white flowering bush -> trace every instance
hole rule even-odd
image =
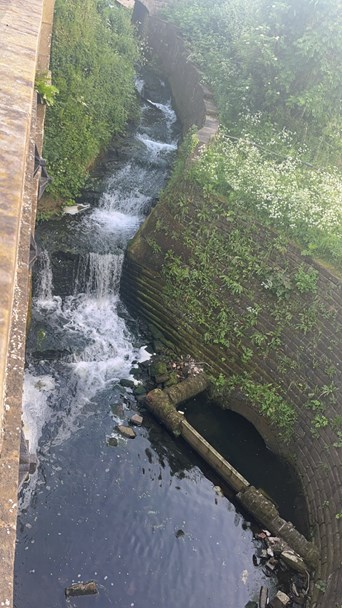
[[[342,263],[342,178],[337,169],[328,170],[318,170],[302,162],[299,154],[295,157],[281,157],[273,155],[272,143],[266,148],[261,148],[246,136],[242,139],[231,139],[223,130],[214,143],[204,151],[192,170],[192,176],[203,188],[206,193],[230,194],[229,201],[240,208],[252,211],[269,224],[285,230],[289,236],[295,238],[310,252],[330,258],[335,262]]]

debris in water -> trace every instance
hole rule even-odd
[[[79,205],[69,206],[65,206],[63,209],[63,214],[75,215],[89,208],[90,208],[90,204],[77,204]]]
[[[259,608],[266,608],[267,604],[268,604],[268,596],[269,598],[268,592],[268,588],[264,586],[262,586],[260,590],[259,599]]]
[[[86,583],[75,583],[65,589],[65,593],[66,597],[72,596],[87,595],[92,595],[98,593],[97,585],[94,581],[90,581]]]
[[[248,570],[243,570],[241,577],[241,581],[242,581],[244,585],[246,585],[248,578],[249,575]]]
[[[283,608],[287,606],[290,602],[290,597],[281,591],[278,591],[275,597],[271,602],[270,605],[271,608]]]

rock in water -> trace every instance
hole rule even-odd
[[[287,606],[290,602],[290,597],[288,596],[284,593],[280,591],[278,591],[275,597],[271,602],[270,604],[271,608],[283,608]]]
[[[71,596],[88,595],[98,594],[97,584],[93,581],[90,581],[86,583],[77,583],[73,584],[65,589],[65,596],[67,597]]]
[[[268,588],[264,586],[262,586],[260,590],[259,599],[259,608],[266,608],[266,607],[268,603]]]
[[[289,551],[283,551],[280,555],[282,561],[290,568],[302,574],[305,574],[307,570],[307,567],[305,563],[302,559],[302,558],[292,552],[288,550]]]
[[[118,430],[124,437],[133,439],[137,436],[136,435],[134,431],[131,427],[128,427],[123,425],[119,425],[117,428]]]
[[[137,414],[135,414],[131,417],[130,421],[133,425],[140,426],[143,424],[143,417]]]
[[[118,443],[118,441],[116,437],[109,437],[107,440],[107,445],[110,447],[117,447]]]

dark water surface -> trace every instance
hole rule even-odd
[[[145,413],[145,422],[134,441],[121,438],[115,429],[117,423],[127,422],[135,407],[129,391],[124,395],[119,380],[130,377],[131,363],[147,357],[142,341],[119,298],[119,286],[124,249],[163,186],[175,154],[178,128],[167,85],[149,75],[137,84],[153,103],[143,105],[141,123],[135,132],[129,132],[118,156],[112,155],[100,200],[94,199],[89,210],[80,215],[42,224],[36,233],[42,250],[36,270],[32,325],[29,337],[24,402],[24,424],[31,450],[37,450],[40,462],[39,470],[22,492],[18,532],[15,580],[15,608],[61,608],[65,606],[135,608],[243,608],[249,600],[257,598],[261,584],[274,585],[252,561],[256,546],[249,525],[228,499],[215,493],[214,484],[204,473],[197,458],[182,442],[177,442]],[[64,599],[64,588],[74,581],[86,581],[92,579],[98,581],[99,596]],[[109,436],[118,440],[117,448],[106,445]]]
[[[224,410],[204,396],[200,396],[187,403],[185,411],[186,417],[196,430],[232,464],[252,485],[263,490],[276,504],[282,517],[290,521],[304,534],[308,534],[307,514],[304,496],[299,482],[292,468],[282,459],[269,450],[262,438],[253,426],[241,416],[229,410]]]

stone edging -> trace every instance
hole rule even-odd
[[[4,415],[2,420],[3,438],[0,461],[0,605],[11,608],[13,604],[13,575],[16,533],[22,402],[22,390],[25,356],[26,327],[30,289],[29,255],[31,234],[34,230],[38,182],[38,178],[33,178],[35,143],[41,151],[45,108],[37,106],[34,88],[36,69],[47,70],[49,60],[54,0],[30,0],[29,4],[18,0],[0,0],[0,71],[1,77],[0,112],[1,120],[0,129],[4,134],[4,145],[0,146],[1,180],[0,186],[2,203],[0,212],[2,233],[2,246],[0,250],[1,282],[0,311],[1,315],[0,338],[0,352],[7,354],[1,358],[2,365],[6,364],[4,375],[0,371],[0,385],[3,392]],[[6,309],[3,315],[2,305]]]

